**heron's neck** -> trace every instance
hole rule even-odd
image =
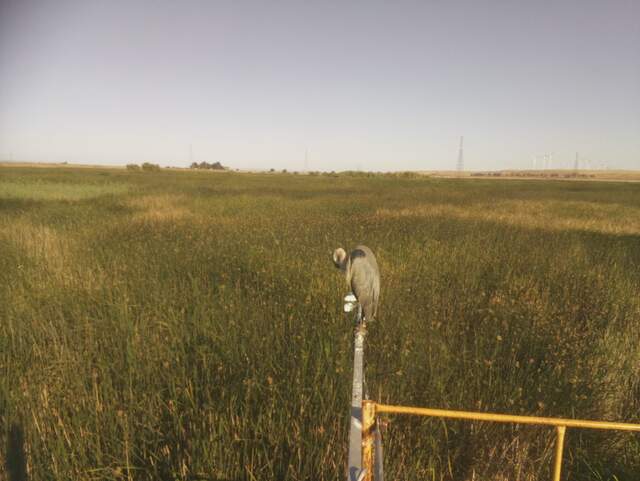
[[[351,279],[351,270],[350,268],[351,262],[349,258],[347,258],[341,265],[340,267],[341,271],[345,274],[347,282],[348,283],[350,283]]]

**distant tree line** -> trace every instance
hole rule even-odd
[[[126,169],[130,171],[140,171],[140,170],[149,172],[152,171],[158,171],[162,168],[157,164],[149,163],[150,162],[145,162],[141,165],[135,164],[128,164],[126,165]]]
[[[476,172],[469,173],[471,177],[514,177],[537,178],[594,178],[596,175],[580,173],[573,171],[537,171],[498,171]]]
[[[191,169],[195,169],[216,170],[226,170],[226,167],[225,167],[219,162],[212,163],[204,162],[205,161],[198,163],[197,162],[193,162],[190,166]]]

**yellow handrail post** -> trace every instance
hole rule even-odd
[[[373,481],[374,465],[374,430],[375,420],[376,402],[369,400],[363,400],[362,405],[362,465],[364,472],[364,476],[363,481]]]
[[[557,433],[556,450],[553,481],[560,481],[561,477],[561,472],[563,453],[564,442],[566,427],[562,425],[558,425],[560,426],[556,426]]]

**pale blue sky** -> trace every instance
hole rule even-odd
[[[470,169],[531,168],[533,155],[554,152],[554,167],[572,166],[576,150],[596,167],[604,162],[613,168],[640,168],[640,1],[425,1],[421,2],[333,1],[188,1],[0,0],[0,159],[117,164],[149,160],[165,165],[188,165],[190,144],[194,160],[219,161],[234,168],[284,168],[303,171],[306,148],[311,170],[420,170],[455,169],[459,135],[465,135],[465,168]]]

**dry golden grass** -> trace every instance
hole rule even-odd
[[[476,204],[471,210],[468,206],[458,206],[450,204],[422,204],[397,210],[382,208],[376,210],[375,217],[383,218],[413,217],[417,219],[424,218],[449,217],[467,221],[493,222],[506,225],[552,231],[587,231],[596,233],[636,235],[640,233],[640,207],[626,205],[576,201],[555,201],[510,200],[498,202]]]
[[[19,220],[10,225],[0,225],[0,235],[10,242],[31,262],[61,282],[72,278],[72,274],[67,268],[72,262],[75,251],[72,238],[44,225],[35,225],[28,221]]]
[[[127,201],[127,205],[137,210],[132,217],[132,222],[166,222],[182,220],[193,217],[193,213],[184,205],[189,201],[185,196],[177,195],[162,194],[160,195],[147,195],[140,197],[133,198]]]
[[[83,233],[63,231],[44,225],[22,219],[16,221],[9,225],[0,224],[0,239],[9,243],[23,257],[23,263],[18,266],[19,270],[31,272],[31,289],[48,290],[53,285],[60,289],[74,288],[83,290],[87,293],[101,289],[108,285],[108,274],[98,266],[90,263],[85,263],[86,250],[83,245]]]

